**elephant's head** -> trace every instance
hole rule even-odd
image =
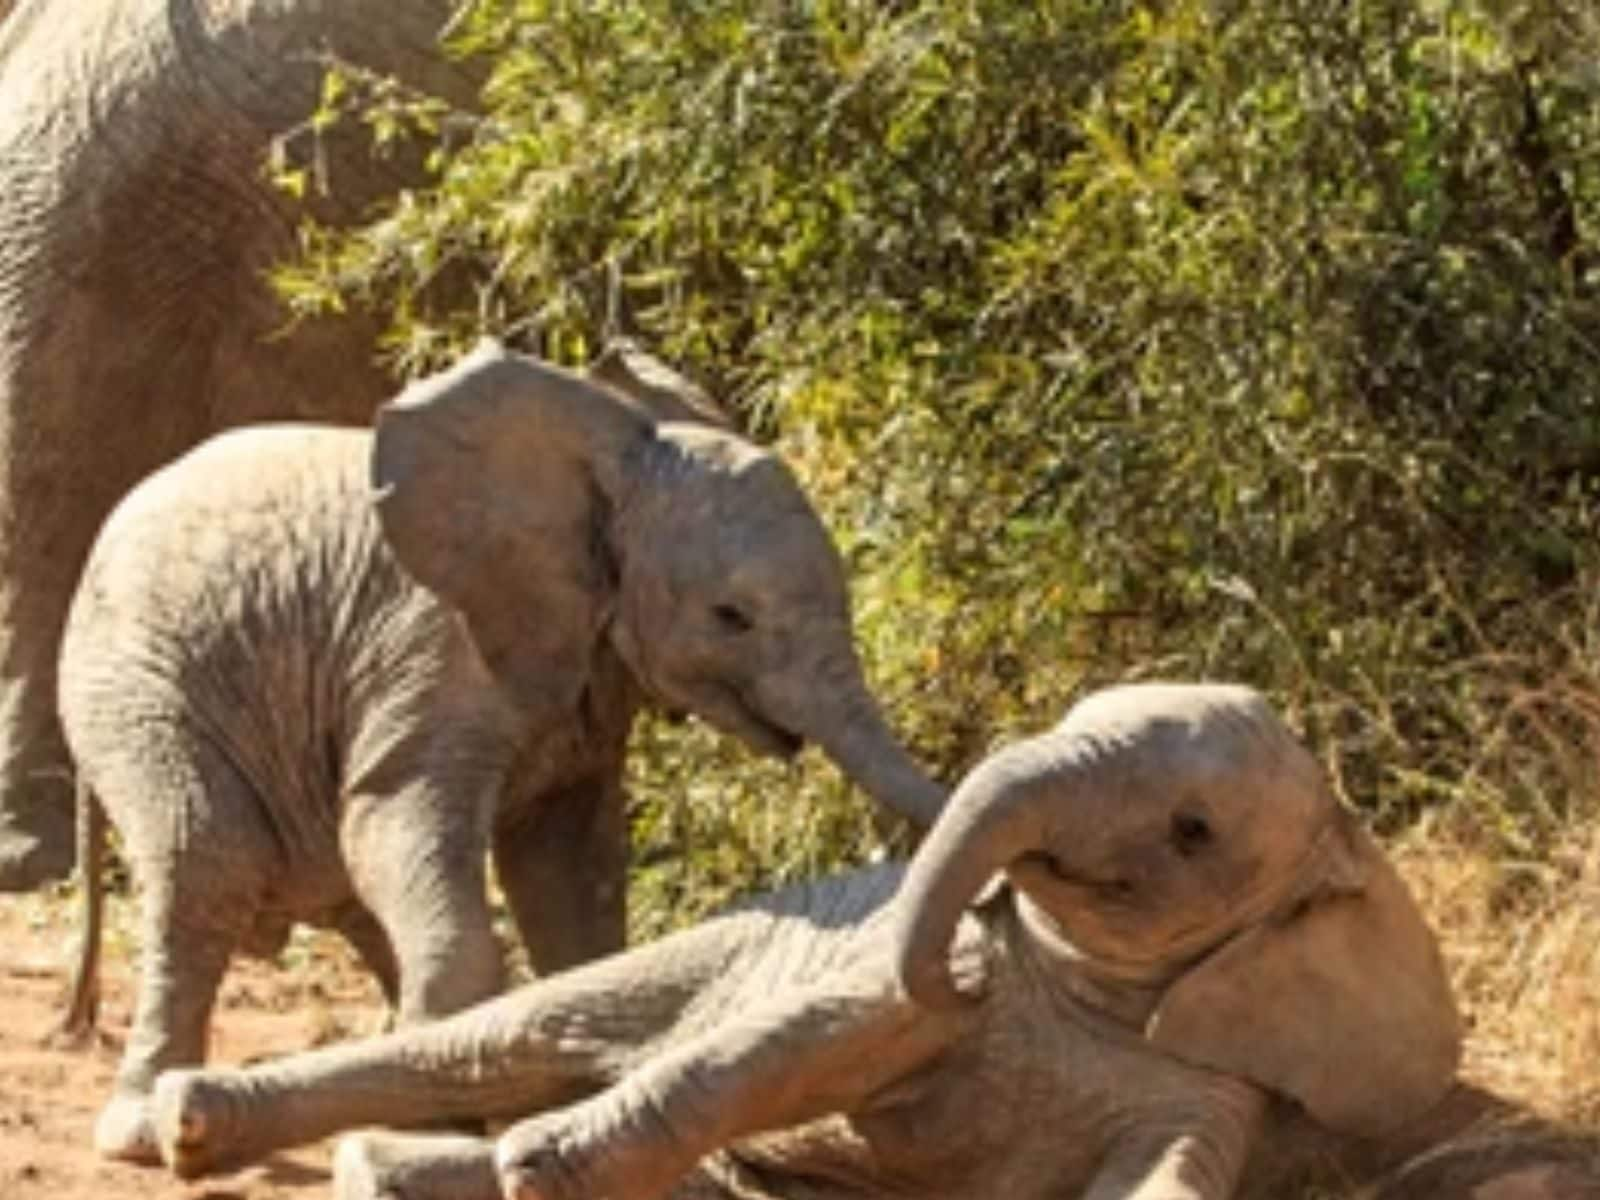
[[[578,706],[601,643],[607,639],[647,691],[667,707],[693,711],[760,751],[787,755],[813,740],[877,800],[925,825],[936,815],[945,795],[902,751],[866,687],[854,649],[844,572],[832,541],[795,480],[779,460],[719,424],[716,410],[669,372],[636,353],[606,355],[585,378],[486,343],[450,369],[413,385],[379,413],[372,457],[377,506],[386,538],[409,573],[461,610],[485,662],[532,723],[562,718]]]
[[[962,912],[994,872],[1003,871],[1014,887],[1020,922],[1046,959],[1063,969],[1144,986],[1159,994],[1144,1035],[1164,1052],[1292,1096],[1330,1128],[1373,1133],[1408,1120],[1441,1098],[1453,1078],[1459,1055],[1458,1019],[1434,938],[1387,859],[1330,792],[1317,763],[1255,692],[1236,686],[1147,684],[1115,688],[1086,698],[1054,731],[1003,749],[964,779],[913,861],[896,901],[898,971],[909,996],[931,1007],[950,1007],[973,1002],[952,980],[947,953]]]

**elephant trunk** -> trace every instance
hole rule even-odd
[[[856,669],[851,672],[855,680],[845,687],[842,699],[838,688],[822,688],[826,709],[824,717],[800,724],[834,763],[872,798],[924,829],[934,824],[948,798],[948,789],[927,775],[900,743]]]
[[[992,875],[1046,841],[1045,811],[1059,812],[1059,805],[1041,803],[1069,777],[1083,773],[1079,755],[1058,762],[1059,739],[1053,749],[1042,738],[1018,743],[985,760],[966,777],[950,799],[942,816],[911,862],[896,899],[895,963],[902,987],[915,1002],[934,1010],[951,1010],[971,1001],[955,984],[949,965],[949,950],[964,910]]]

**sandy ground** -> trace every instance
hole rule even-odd
[[[132,906],[119,898],[109,912],[98,1045],[67,1050],[44,1044],[61,1013],[75,934],[75,909],[65,897],[40,896],[0,897],[0,1200],[329,1200],[329,1143],[278,1157],[232,1176],[185,1184],[162,1170],[102,1162],[92,1151],[91,1126],[109,1090],[132,1011],[133,977],[127,928]],[[385,1016],[376,986],[330,934],[297,934],[277,965],[246,959],[235,964],[224,985],[212,1031],[211,1061],[238,1064],[377,1030]],[[1560,1157],[1585,1164],[1568,1174],[1544,1164],[1556,1161],[1538,1130],[1502,1143],[1498,1169],[1467,1166],[1461,1175],[1448,1154],[1431,1153],[1434,1167],[1383,1196],[1387,1200],[1600,1200],[1600,1140],[1590,1136]]]
[[[0,897],[0,1200],[321,1200],[330,1195],[327,1166],[330,1147],[321,1146],[282,1156],[236,1175],[187,1185],[160,1170],[103,1162],[92,1153],[91,1132],[96,1113],[107,1095],[132,1011],[133,975],[126,946],[119,944],[114,921],[102,974],[101,1044],[77,1051],[42,1044],[60,1013],[74,931],[72,906],[42,897]],[[375,1029],[383,1016],[376,989],[329,938],[297,941],[287,953],[286,967],[246,960],[235,965],[225,983],[213,1031],[212,1059],[235,1064]]]

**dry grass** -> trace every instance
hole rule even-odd
[[[1600,1128],[1600,944],[1600,828],[1574,828],[1546,863],[1500,862],[1461,837],[1422,827],[1393,844],[1392,850],[1440,936],[1469,1030],[1465,1073],[1474,1081],[1521,1100],[1543,1115]]]
[[[1600,1149],[1600,884],[1600,580],[1586,576],[1580,588],[1528,612],[1517,648],[1493,647],[1485,637],[1479,654],[1437,680],[1440,707],[1451,710],[1458,735],[1448,747],[1434,748],[1429,793],[1440,803],[1387,845],[1439,937],[1467,1026],[1463,1078],[1510,1103],[1465,1132],[1460,1141],[1509,1151],[1506,1156],[1536,1163],[1539,1146],[1562,1146],[1553,1156],[1583,1165],[1586,1180],[1573,1195],[1600,1196]],[[1418,752],[1398,759],[1422,765],[1431,756]]]

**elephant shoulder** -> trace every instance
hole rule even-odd
[[[731,911],[737,913],[760,913],[778,921],[799,923],[822,930],[854,930],[873,918],[893,895],[905,870],[905,862],[895,860],[847,870],[818,878],[793,883],[737,904]]]

